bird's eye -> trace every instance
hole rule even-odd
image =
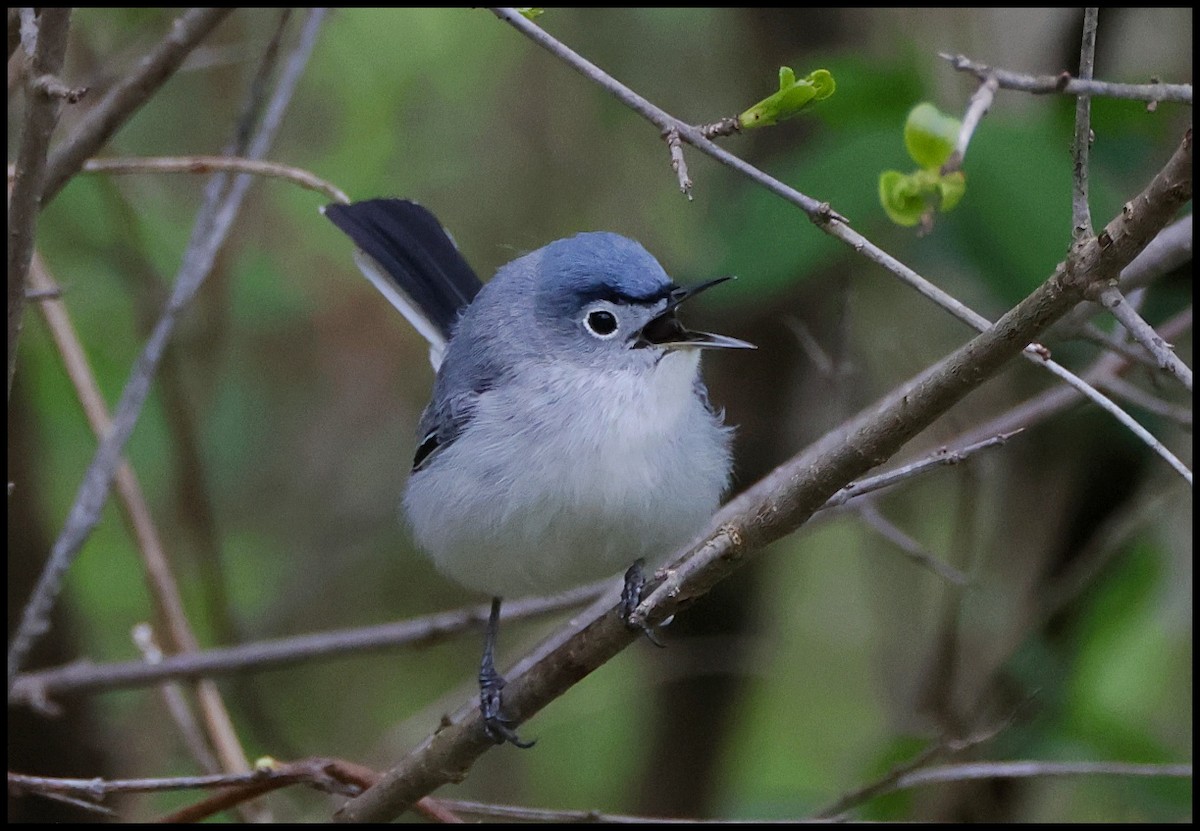
[[[585,318],[585,324],[588,330],[594,335],[601,338],[607,338],[613,335],[618,327],[618,320],[612,312],[605,310],[596,310],[588,313]]]

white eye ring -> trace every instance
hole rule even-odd
[[[583,323],[589,334],[600,339],[609,339],[615,336],[619,329],[619,318],[612,309],[603,307],[590,310],[584,316]]]

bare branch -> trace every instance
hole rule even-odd
[[[968,441],[991,435],[997,432],[1025,428],[1045,420],[1082,402],[1085,396],[1076,388],[1056,387],[1034,396],[991,419],[960,437],[960,441]],[[1127,370],[1132,363],[1117,353],[1104,353],[1083,374],[1091,383],[1102,384],[1113,375]],[[1163,324],[1160,329],[1168,337],[1176,337],[1191,328],[1192,316],[1190,307]]]
[[[960,170],[969,144],[978,125],[991,106],[998,84],[994,76],[988,76],[982,82],[970,99],[962,123],[955,149],[941,169],[943,175]]]
[[[1191,430],[1193,423],[1193,413],[1191,405],[1175,405],[1156,397],[1124,379],[1113,376],[1099,382],[1100,386],[1115,396],[1156,415],[1173,421],[1186,429]]]
[[[37,702],[63,695],[132,688],[175,680],[190,679],[281,668],[314,659],[344,657],[406,645],[430,645],[469,631],[481,630],[487,619],[489,608],[486,604],[380,625],[297,636],[165,657],[155,664],[134,661],[95,665],[87,661],[20,675],[9,698],[10,705]],[[529,598],[506,602],[502,614],[503,621],[531,618],[562,611],[590,603],[615,586],[610,579],[544,598]]]
[[[1099,293],[1099,300],[1125,328],[1133,338],[1153,356],[1159,367],[1180,381],[1189,392],[1193,390],[1192,372],[1174,352],[1169,344],[1141,317],[1116,286],[1108,286]]]
[[[459,814],[481,818],[485,821],[555,824],[708,824],[712,825],[731,824],[778,824],[782,820],[744,819],[705,819],[638,816],[634,815],[608,813],[594,810],[561,810],[491,803],[457,799],[444,799],[438,801],[440,805]]]
[[[1159,277],[1179,267],[1192,259],[1193,235],[1193,216],[1189,213],[1160,232],[1132,262],[1121,273],[1118,286],[1122,291],[1129,292],[1137,288],[1143,288]]]
[[[869,500],[856,505],[856,512],[865,525],[894,546],[914,563],[928,570],[953,585],[964,586],[970,582],[968,577],[957,569],[942,561],[917,541],[889,520]]]
[[[89,157],[95,154],[111,137],[175,72],[187,56],[234,8],[192,8],[173,22],[169,34],[140,60],[136,68],[116,84],[93,109],[88,112],[50,158],[47,168],[44,203],[49,203]]]
[[[197,155],[176,157],[145,157],[88,159],[81,168],[80,173],[121,175],[136,174],[186,174],[201,175],[219,171],[241,173],[289,181],[303,188],[317,192],[335,202],[347,203],[351,200],[341,189],[310,171],[277,162],[257,160],[230,156]],[[14,173],[14,168],[10,166],[9,172],[10,181]]]
[[[1192,215],[1188,214],[1162,230],[1130,264],[1121,273],[1117,287],[1126,292],[1146,286],[1192,259],[1193,222]],[[1096,305],[1090,301],[1081,304],[1051,329],[1052,333],[1073,336],[1097,311]]]
[[[1041,94],[1058,94],[1077,95],[1084,93],[1095,96],[1154,102],[1178,103],[1192,105],[1192,85],[1155,83],[1139,85],[1075,79],[1065,72],[1050,76],[1035,76],[991,67],[971,60],[964,56],[939,53],[939,57],[949,62],[955,70],[968,72],[983,80],[990,75],[995,76],[1001,88]]]
[[[260,767],[254,771],[233,774],[106,780],[101,778],[79,779],[34,776],[8,772],[8,786],[24,793],[67,793],[90,798],[98,798],[115,793],[149,793],[184,790],[217,788],[271,782],[277,787],[298,782],[305,782],[331,792],[344,794],[356,792],[359,784],[330,776],[330,771],[339,771],[340,760],[322,759],[309,759],[291,763]]]
[[[222,770],[207,741],[204,733],[187,700],[182,686],[176,682],[159,685],[159,691],[168,714],[191,757],[201,769],[209,773],[216,773]],[[141,653],[147,665],[157,665],[164,659],[164,653],[154,637],[153,628],[147,623],[138,623],[133,627],[132,638]]]
[[[1076,242],[1092,234],[1092,224],[1088,199],[1089,152],[1092,140],[1090,96],[1086,90],[1077,95],[1074,138],[1072,144],[1073,171],[1072,188],[1072,239]],[[1095,43],[1098,18],[1098,8],[1088,6],[1084,11],[1079,70],[1079,79],[1086,84],[1093,79]]]
[[[691,202],[692,198],[692,184],[684,157],[678,131],[673,129],[669,129],[663,134],[669,149],[672,167],[675,171],[679,180],[680,190]]]
[[[11,398],[18,342],[22,325],[29,266],[34,249],[38,217],[46,199],[47,157],[51,136],[58,121],[62,98],[50,94],[36,79],[57,75],[62,66],[67,43],[71,12],[70,8],[47,8],[42,10],[35,49],[26,85],[25,116],[20,129],[20,142],[8,207],[8,243],[7,396]],[[10,14],[10,44],[12,40],[12,19]]]
[[[841,796],[834,802],[813,815],[813,819],[831,819],[840,816],[855,806],[895,789],[897,782],[906,775],[923,768],[931,761],[944,756],[960,753],[990,741],[1006,729],[1012,722],[1011,717],[996,725],[960,739],[944,737],[921,750],[911,758],[894,766],[877,779]]]
[[[900,777],[889,791],[906,789],[926,784],[987,779],[1000,779],[1103,775],[1108,776],[1141,777],[1191,778],[1192,764],[1141,764],[1114,762],[1011,761],[1007,762],[982,762],[932,767],[913,771]]]

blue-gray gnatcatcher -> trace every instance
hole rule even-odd
[[[688,288],[678,287],[642,245],[613,233],[585,233],[557,241],[506,264],[483,286],[434,215],[415,203],[396,198],[325,207],[325,215],[357,244],[356,261],[365,274],[429,342],[436,376],[432,397],[420,420],[419,443],[402,505],[417,540],[443,574],[493,598],[479,678],[483,720],[492,739],[525,747],[500,713],[503,678],[495,671],[493,654],[502,597],[549,593],[613,574],[630,564],[622,604],[627,616],[640,599],[643,564],[656,565],[696,534],[715,511],[731,477],[730,429],[710,406],[698,371],[701,348],[754,348],[743,340],[687,330],[676,317],[679,304],[729,277]]]

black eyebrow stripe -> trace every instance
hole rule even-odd
[[[644,304],[670,299],[680,288],[674,284],[670,283],[654,291],[642,294],[635,294],[627,291],[619,290],[609,285],[604,285],[586,290],[580,293],[580,298],[586,302],[598,301],[602,300],[618,304]]]

